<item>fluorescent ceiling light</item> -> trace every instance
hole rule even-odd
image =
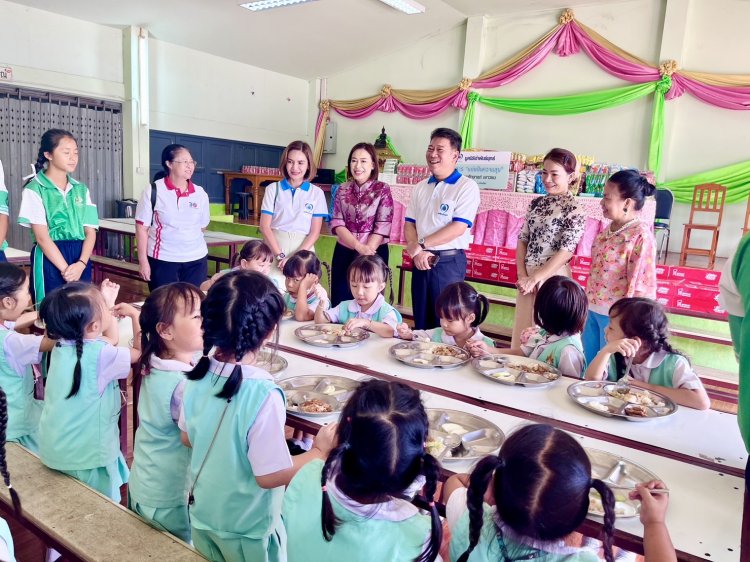
[[[407,14],[411,15],[425,12],[425,7],[417,2],[413,0],[379,0],[382,2],[390,6]]]
[[[241,7],[254,11],[263,10],[305,3],[318,0],[256,0],[249,2],[240,4]]]

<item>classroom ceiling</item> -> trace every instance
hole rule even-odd
[[[307,4],[256,12],[238,7],[242,0],[68,0],[10,0],[19,4],[79,19],[120,28],[132,25],[146,27],[154,38],[303,79],[330,76],[386,53],[395,52],[421,38],[437,34],[461,25],[468,16],[480,15],[499,16],[521,12],[545,11],[601,3],[587,0],[417,0],[427,8],[424,14],[407,16],[376,0],[320,0]],[[623,0],[605,0],[607,4]],[[550,18],[550,28],[556,20]]]

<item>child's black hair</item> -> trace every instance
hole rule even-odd
[[[451,321],[462,320],[466,318],[473,313],[475,317],[470,326],[477,327],[485,320],[489,310],[489,302],[486,296],[479,294],[472,286],[465,282],[456,282],[445,287],[436,300],[436,312],[438,317]]]
[[[21,515],[22,508],[20,498],[15,490],[12,486],[10,480],[10,475],[8,469],[6,457],[6,435],[8,419],[7,397],[3,389],[0,386],[0,473],[9,492],[14,510],[14,512],[17,517]]]
[[[45,297],[41,304],[39,315],[45,324],[48,337],[55,340],[71,340],[75,342],[76,350],[76,362],[73,373],[73,381],[70,393],[66,398],[70,398],[79,392],[81,380],[81,358],[83,350],[83,340],[86,327],[92,322],[100,318],[103,304],[103,298],[95,286],[85,282],[70,282],[54,290]]]
[[[669,353],[685,355],[672,347],[669,341],[669,326],[667,316],[661,304],[648,298],[640,297],[621,298],[611,306],[609,313],[610,320],[616,318],[625,337],[630,338],[639,338],[642,345],[651,353],[663,350]],[[623,356],[618,353],[614,355],[617,368],[617,379],[625,375],[626,362]]]
[[[268,277],[259,273],[250,271],[235,271],[222,276],[211,287],[201,307],[204,348],[202,357],[194,369],[186,374],[189,380],[200,380],[207,374],[210,362],[208,356],[211,349],[215,347],[218,360],[234,359],[237,363],[217,396],[228,401],[238,392],[242,381],[241,359],[249,352],[257,352],[263,343],[274,331],[282,316],[285,306],[282,296]]]
[[[390,287],[390,297],[389,301],[392,305],[394,297],[392,273],[388,265],[377,255],[359,255],[352,262],[347,269],[347,279],[350,283],[352,280],[367,283],[388,283]]]
[[[76,142],[77,142],[74,136],[68,131],[61,129],[49,129],[42,135],[38,152],[37,160],[34,164],[34,168],[37,173],[44,170],[48,159],[44,153],[52,153],[59,144],[62,139],[69,138]],[[32,176],[24,185],[24,186],[33,180]]]
[[[469,516],[469,547],[457,561],[466,562],[479,541],[484,521],[483,499],[491,479],[494,485],[494,497],[499,520],[521,536],[544,541],[561,539],[575,530],[583,521],[589,509],[589,492],[592,487],[601,495],[604,512],[604,555],[607,562],[614,561],[612,549],[615,517],[615,498],[610,489],[600,479],[592,479],[590,461],[580,444],[568,434],[549,425],[535,424],[525,426],[514,432],[502,446],[498,455],[486,457],[479,462],[471,474],[467,497]],[[498,526],[498,535],[502,540],[502,534]]]
[[[578,283],[569,277],[557,275],[549,278],[539,290],[534,303],[533,312],[534,322],[547,332],[554,335],[577,334],[582,332],[588,315],[588,301],[584,290]]]
[[[343,407],[337,432],[338,446],[331,451],[324,465],[321,480],[323,495],[321,516],[323,537],[331,541],[340,522],[335,517],[326,486],[331,469],[336,466],[334,485],[345,494],[359,503],[368,504],[380,503],[403,497],[403,493],[421,473],[427,479],[424,489],[432,520],[429,543],[416,562],[432,562],[438,554],[442,539],[442,525],[434,501],[440,468],[436,459],[425,451],[424,445],[428,434],[428,418],[420,397],[419,391],[405,384],[372,379],[361,383]]]
[[[315,253],[307,250],[299,250],[290,256],[284,265],[282,272],[285,277],[303,277],[308,274],[313,274],[321,278],[322,266],[325,266],[328,278],[328,285],[330,288],[330,268],[327,263],[321,262]]]
[[[27,277],[26,273],[20,268],[8,262],[0,262],[0,298],[10,297],[14,297],[17,292],[21,289]]]
[[[246,242],[238,253],[233,256],[230,267],[235,267],[239,261],[243,259],[247,261],[254,260],[260,260],[269,262],[273,262],[274,256],[272,250],[264,241],[256,239]]]
[[[634,202],[635,210],[640,210],[644,207],[646,197],[654,195],[657,188],[652,184],[636,170],[632,169],[617,171],[607,180],[615,185],[622,199],[632,199]]]
[[[157,329],[159,324],[170,325],[174,322],[176,314],[181,311],[189,314],[197,303],[200,304],[204,297],[203,293],[190,283],[176,282],[158,288],[149,294],[142,307],[139,322],[141,329],[141,355],[134,373],[140,378],[148,373],[152,356],[166,358],[167,348]]]

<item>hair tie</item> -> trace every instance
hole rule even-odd
[[[327,492],[327,487],[326,485],[322,485],[321,489],[323,493],[324,492]]]

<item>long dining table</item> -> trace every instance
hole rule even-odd
[[[294,335],[294,330],[305,324],[286,319],[280,324],[278,352],[289,364],[277,377],[277,381],[301,375],[334,375],[357,379],[369,377],[402,381],[419,389],[428,408],[457,410],[476,415],[495,424],[507,435],[524,423],[548,423],[571,433],[585,447],[607,451],[643,466],[664,481],[670,490],[670,502],[667,523],[680,560],[745,561],[750,553],[741,554],[741,544],[750,549],[750,535],[747,528],[750,521],[744,502],[744,468],[747,457],[734,415],[711,410],[700,411],[680,406],[672,416],[640,423],[599,416],[582,408],[568,396],[567,389],[576,379],[563,377],[554,384],[541,388],[502,385],[481,376],[468,365],[451,370],[414,368],[390,357],[387,350],[399,340],[380,338],[373,334],[358,346],[347,348],[321,348],[303,342]],[[617,519],[616,545],[642,554],[643,527],[636,517]],[[314,432],[323,424],[337,421],[337,415],[314,417],[289,412],[288,425]],[[472,465],[465,461],[443,461],[445,474],[470,471]],[[580,529],[586,534],[595,538],[601,529],[601,520],[592,516]]]

